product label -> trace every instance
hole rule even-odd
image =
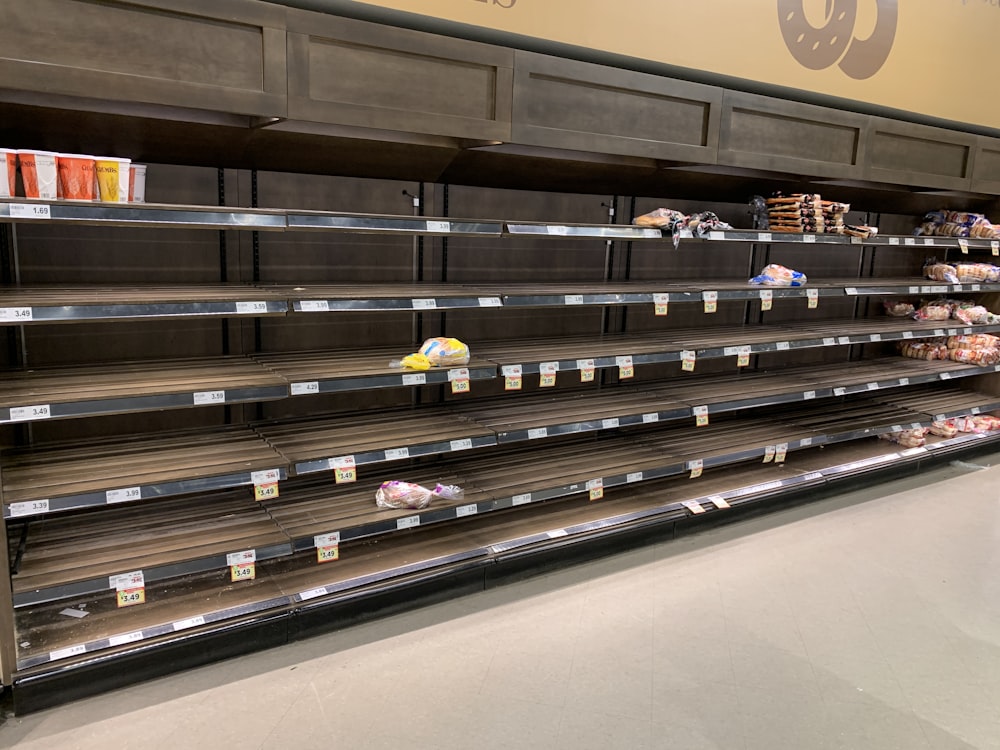
[[[963,254],[969,254],[969,245],[968,240],[960,238],[958,240],[958,244],[960,249]]]
[[[915,238],[911,237],[906,237],[904,240],[904,244],[908,246],[912,246],[916,244],[916,242]]]
[[[505,391],[518,391],[522,389],[523,383],[522,373],[523,369],[521,365],[508,365],[502,367],[502,373],[505,379]]]
[[[276,481],[272,483],[260,484],[254,485],[254,497],[256,501],[270,500],[279,498],[279,485]]]
[[[775,463],[784,463],[786,459],[789,447],[789,443],[782,443],[775,446],[775,458],[774,456]]]
[[[547,428],[528,429],[528,439],[531,440],[546,438],[548,434]]]
[[[770,243],[772,240],[772,234],[763,232],[758,234],[758,241],[762,243]]]
[[[547,226],[547,233],[551,235],[562,236],[567,236],[569,233],[569,228],[566,226]]]
[[[727,509],[731,507],[731,506],[725,499],[720,496],[713,496],[708,499],[717,509]]]
[[[764,457],[762,463],[769,463],[773,461],[776,453],[776,448],[772,445],[770,446],[766,446],[765,451]]]
[[[557,374],[559,367],[558,362],[547,362],[539,364],[540,378],[540,387],[555,387]]]
[[[808,391],[803,393],[803,400],[814,400],[816,397],[816,391]]]
[[[178,621],[173,623],[173,630],[176,632],[183,630],[201,626],[205,624],[205,618],[199,615],[198,616]]]
[[[450,441],[450,447],[451,451],[461,451],[473,449],[473,441],[470,439],[460,439]]]
[[[659,413],[647,413],[642,415],[642,420],[644,424],[656,423],[659,422]]]
[[[620,427],[620,422],[619,418],[610,418],[602,420],[602,429],[614,429]]]
[[[326,534],[314,536],[314,545],[317,550],[317,563],[324,563],[339,560],[340,531]]]
[[[897,245],[897,247],[900,243],[900,238],[898,237],[890,237],[889,240],[889,245]]]
[[[786,351],[790,350],[790,344],[788,341],[776,342],[776,349],[779,351]]]
[[[816,235],[812,234],[805,234],[802,238],[803,243],[810,244],[816,244]]]
[[[112,636],[109,639],[109,646],[114,647],[136,642],[143,640],[144,637],[142,631],[136,631],[130,633]]]
[[[532,503],[532,496],[531,492],[526,494],[522,494],[516,495],[512,497],[512,506],[518,506]]]
[[[994,256],[1000,256],[1000,241],[994,240],[990,242],[992,254]]]
[[[301,592],[298,595],[300,600],[304,602],[323,596],[327,594],[327,589],[324,587],[320,587]]]

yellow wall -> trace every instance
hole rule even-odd
[[[1000,100],[994,83],[1000,59],[997,49],[1000,31],[1000,0],[357,0],[366,4],[669,64],[829,95],[971,124],[1000,128]],[[830,67],[812,70],[800,64],[786,46],[779,17],[790,16],[818,30],[799,46],[821,40],[821,55],[841,14],[841,32],[825,57],[834,61]],[[862,62],[854,76],[865,76],[881,62],[877,44],[860,44],[873,35],[879,17],[887,37],[895,32],[882,66],[869,77],[850,77],[840,63]],[[853,48],[847,46],[853,37],[859,40]],[[826,14],[828,3],[833,8],[830,18]]]

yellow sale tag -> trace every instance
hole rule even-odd
[[[339,545],[332,545],[334,546],[318,547],[317,550],[317,559],[318,563],[324,563],[339,560]]]
[[[655,306],[655,315],[661,317],[668,316],[669,312],[669,302],[664,302],[662,303],[657,303]]]
[[[767,446],[765,449],[765,453],[763,463],[769,463],[773,461],[775,457],[776,451],[775,446]]]
[[[556,382],[556,373],[542,373],[540,377],[540,387],[551,387],[555,386]]]
[[[699,478],[703,473],[703,460],[699,459],[694,461],[689,462],[690,474],[691,479]]]
[[[505,391],[518,391],[522,389],[523,381],[521,376],[505,376]]]
[[[604,496],[603,478],[588,481],[586,486],[589,492],[589,500],[594,501],[602,499]]]
[[[991,243],[991,250],[993,256],[1000,256],[1000,241],[994,240]]]
[[[701,427],[709,425],[709,414],[707,406],[700,406],[693,409],[696,420],[696,426]]]
[[[788,449],[788,443],[784,443],[776,446],[775,459],[774,457],[775,463],[784,463],[787,455]]]
[[[357,481],[357,472],[356,467],[347,467],[341,468],[339,467],[335,469],[335,483],[340,484],[353,483]]]
[[[145,603],[145,588],[136,588],[117,591],[117,605],[119,608],[143,604]]]
[[[761,308],[762,311],[770,311],[773,306],[773,291],[769,290],[760,290]]]
[[[619,379],[629,379],[634,377],[634,366],[624,366],[619,368]]]
[[[709,314],[717,312],[718,306],[718,291],[708,291],[703,292],[704,312]]]
[[[962,253],[967,255],[969,252],[969,245],[968,240],[964,239],[958,239],[958,243]]]
[[[595,375],[596,371],[593,367],[589,368],[581,369],[580,374],[580,378],[581,382],[593,382],[595,379]]]
[[[750,365],[751,347],[741,347],[738,353],[738,357],[737,364],[739,368],[746,367]]]
[[[818,308],[819,300],[818,290],[814,289],[807,290],[808,306],[809,309],[814,309]]]
[[[254,496],[257,501],[261,501],[267,499],[273,499],[279,497],[279,491],[278,482],[273,483],[263,484],[254,486]]]
[[[682,370],[686,372],[694,372],[696,365],[696,351],[684,351],[681,353],[682,359]]]
[[[468,393],[471,391],[471,383],[469,379],[456,379],[451,381],[451,390],[453,394]]]
[[[255,562],[249,562],[230,566],[231,578],[232,582],[251,580],[255,579]]]

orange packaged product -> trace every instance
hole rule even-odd
[[[79,200],[92,201],[96,199],[95,187],[97,183],[95,167],[95,158],[91,156],[71,154],[58,154],[57,159],[57,164],[59,180],[59,197],[68,200]]]
[[[15,194],[15,185],[17,161],[17,152],[13,150],[0,148],[0,197],[13,197]]]

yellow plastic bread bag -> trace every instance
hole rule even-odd
[[[459,340],[454,338],[437,337],[425,340],[419,351],[429,362],[433,366],[457,366],[469,364],[470,356],[469,347]]]

